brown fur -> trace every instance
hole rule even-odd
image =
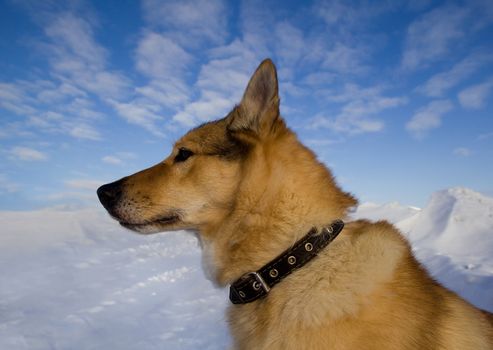
[[[347,220],[347,210],[358,203],[351,195],[340,190],[328,169],[320,163],[312,152],[301,144],[279,115],[279,101],[275,68],[270,60],[265,60],[253,76],[239,105],[225,118],[201,126],[189,132],[177,142],[171,155],[160,164],[97,190],[101,200],[110,213],[125,226],[143,234],[176,229],[190,229],[196,231],[203,244],[205,261],[212,280],[221,286],[226,286],[247,272],[257,270],[302,237],[313,226],[319,227],[339,218]],[[493,326],[492,315],[476,308],[434,281],[414,258],[409,245],[392,225],[383,221],[374,223],[361,220],[347,223],[341,235],[316,258],[274,287],[266,298],[244,305],[230,305],[228,318],[236,349],[431,349],[464,350],[493,349]],[[179,161],[177,155],[182,147],[194,153],[185,161]]]

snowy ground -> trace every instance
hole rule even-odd
[[[224,314],[228,299],[226,290],[217,290],[204,278],[200,264],[200,250],[194,236],[184,232],[179,232],[149,236],[138,236],[122,229],[101,210],[89,209],[72,211],[48,210],[32,212],[0,212],[0,349],[24,350],[53,349],[226,349],[229,342]],[[412,242],[416,254],[440,281],[480,307],[493,310],[493,199],[466,189],[457,188],[434,193],[426,207],[421,210],[393,203],[385,205],[363,204],[353,216],[375,220],[385,218],[395,223]]]

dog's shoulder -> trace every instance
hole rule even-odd
[[[347,223],[341,236],[340,246],[335,245],[329,252],[329,259],[335,262],[340,259],[352,265],[358,270],[364,270],[371,268],[373,274],[385,271],[388,276],[397,266],[399,262],[406,259],[412,254],[410,245],[397,228],[387,221],[381,221],[373,222],[366,220],[357,220]]]
[[[402,235],[400,231],[392,224],[386,220],[382,220],[374,222],[364,219],[351,221],[346,224],[344,230],[347,236],[348,234],[354,242],[362,240],[365,241],[372,241],[377,240],[382,244],[400,245],[408,249],[409,245],[406,239]]]
[[[410,253],[409,246],[396,228],[389,223],[384,221],[374,223],[362,220],[347,223],[341,233],[318,257],[295,273],[283,283],[281,288],[273,288],[271,300],[277,300],[284,305],[284,314],[289,313],[285,316],[314,324],[325,322],[329,319],[333,320],[357,314],[369,295],[394,278],[394,274],[401,261]]]

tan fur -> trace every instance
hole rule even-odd
[[[226,117],[193,130],[177,142],[171,155],[160,164],[119,181],[121,197],[104,206],[124,225],[143,234],[176,229],[190,229],[196,231],[204,246],[204,253],[214,282],[225,287],[247,272],[257,270],[302,237],[313,226],[319,227],[338,218],[347,220],[347,210],[358,203],[352,196],[340,190],[328,169],[319,162],[313,153],[301,144],[279,115],[279,101],[275,68],[270,60],[265,60],[253,75],[240,104]],[[266,298],[244,305],[230,305],[228,318],[236,349],[431,349],[464,350],[493,349],[493,324],[491,314],[481,311],[435,282],[413,257],[409,244],[391,224],[382,221],[374,223],[361,220],[347,223],[339,237],[316,258],[274,287]],[[175,160],[180,148],[184,147],[195,154],[182,162]]]

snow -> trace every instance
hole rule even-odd
[[[0,341],[0,349],[100,349],[104,348],[125,349],[226,349],[230,343],[224,313],[228,303],[227,290],[216,289],[205,279],[201,264],[201,253],[196,237],[183,231],[147,236],[133,234],[120,227],[101,210],[95,209],[63,210],[53,209],[28,212],[0,212]],[[353,214],[354,218],[387,219],[396,224],[412,242],[415,253],[437,279],[479,307],[493,311],[493,199],[464,188],[454,188],[434,193],[425,208],[420,209],[393,203],[383,205],[364,203]]]
[[[474,304],[484,309],[493,310],[493,199],[466,188],[453,188],[433,193],[425,208],[421,210],[410,207],[403,207],[396,203],[379,206],[372,204],[362,204],[353,215],[356,218],[387,219],[396,225],[412,244],[415,255],[428,269],[436,279]]]
[[[101,210],[57,211],[32,212],[1,212],[0,225],[3,229],[0,238],[0,349],[147,349],[212,349],[225,348],[229,342],[224,316],[227,299],[227,291],[214,289],[211,283],[203,277],[200,264],[200,251],[196,238],[187,232],[175,232],[161,235],[139,236],[122,229]]]

